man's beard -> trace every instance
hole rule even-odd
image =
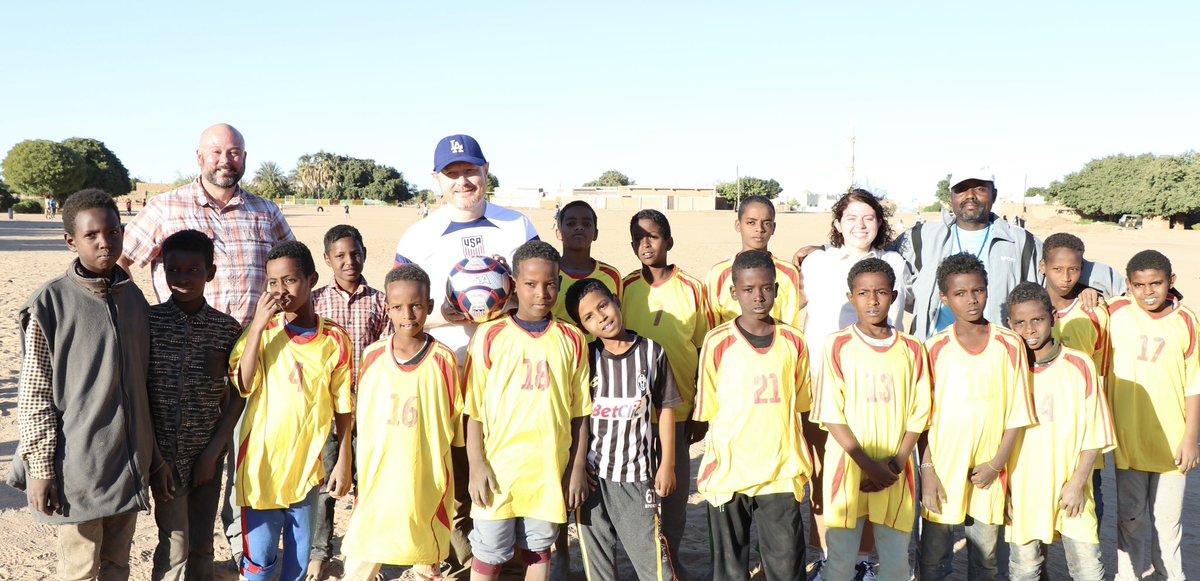
[[[238,184],[242,176],[240,172],[233,171],[232,175],[228,174],[224,176],[218,173],[218,170],[214,170],[205,174],[205,179],[210,183],[218,187],[225,188],[230,188]]]

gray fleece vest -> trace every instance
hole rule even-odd
[[[54,462],[57,483],[63,499],[63,513],[47,517],[39,512],[32,513],[36,521],[54,525],[83,522],[149,508],[147,487],[154,441],[147,394],[149,355],[149,307],[140,289],[118,268],[113,282],[83,277],[75,261],[62,275],[44,284],[18,312],[22,336],[32,318],[37,321],[49,344],[57,438]],[[25,470],[19,454],[15,454],[9,483],[18,488],[25,489]]]

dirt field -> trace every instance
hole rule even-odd
[[[7,292],[0,294],[0,416],[0,474],[5,476],[17,443],[16,393],[21,351],[15,322],[17,310],[41,282],[63,271],[72,257],[62,241],[61,222],[47,222],[39,216],[23,216],[14,221],[0,220],[0,264],[4,265]],[[1040,222],[1030,222],[1029,228],[1042,238],[1061,229],[1075,233],[1087,243],[1089,259],[1106,262],[1121,269],[1135,252],[1152,246],[1171,257],[1179,273],[1177,286],[1193,302],[1200,296],[1200,264],[1193,253],[1200,247],[1200,233],[1162,230],[1123,231],[1106,224],[1079,225],[1059,216]],[[370,283],[380,283],[392,261],[395,245],[404,229],[418,218],[412,208],[354,208],[348,219],[340,211],[317,214],[314,208],[284,208],[295,234],[319,255],[324,230],[338,223],[350,222],[363,232],[369,252],[365,272]],[[0,484],[0,579],[39,579],[53,576],[55,553],[53,528],[34,524],[26,511],[24,494]],[[739,249],[731,212],[677,213],[671,216],[675,240],[672,261],[702,279],[709,266]],[[600,238],[594,247],[594,255],[628,273],[638,265],[629,246],[628,212],[602,211],[599,216]],[[827,241],[830,217],[826,214],[782,214],[772,248],[779,254],[788,256],[801,245]],[[694,493],[683,551],[684,564],[692,573],[703,573],[709,566],[707,532],[702,501]],[[1200,578],[1200,538],[1200,488],[1191,484],[1186,498],[1184,552],[1187,573]],[[131,555],[132,578],[149,579],[156,532],[151,516],[141,516]],[[1102,543],[1106,567],[1111,575],[1115,568],[1115,497],[1111,467],[1105,473],[1104,493],[1105,503]],[[551,211],[527,211],[544,239],[555,243]],[[1068,579],[1060,547],[1051,551],[1051,579]],[[153,303],[148,269],[135,272],[135,279]],[[965,579],[965,554],[961,549],[955,559],[956,579]],[[350,505],[342,503],[337,514],[339,531],[344,531]],[[236,573],[226,561],[220,572],[219,579],[236,579]],[[217,534],[217,558],[229,556],[225,540]],[[698,445],[692,449],[693,489],[695,469],[702,451]],[[329,271],[317,258],[323,284],[328,281]],[[384,569],[390,579],[402,575],[400,569]],[[335,576],[340,572],[340,562],[334,562],[329,573]],[[913,225],[914,215],[900,215],[906,224]],[[573,577],[583,579],[577,559]]]

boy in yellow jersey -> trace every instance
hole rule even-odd
[[[1053,337],[1064,346],[1084,352],[1091,358],[1100,377],[1102,395],[1103,391],[1103,378],[1108,369],[1111,350],[1109,335],[1109,317],[1107,305],[1102,302],[1090,310],[1084,306],[1079,294],[1087,288],[1082,278],[1085,247],[1083,241],[1074,235],[1066,233],[1057,233],[1050,236],[1044,241],[1039,270],[1045,277],[1045,288],[1055,309]],[[1104,454],[1098,454],[1092,479],[1092,488],[1095,501],[1097,527],[1102,519],[1103,507],[1101,476],[1104,465]]]
[[[529,565],[526,580],[548,580],[550,549],[568,512],[581,506],[587,495],[586,459],[588,435],[586,418],[591,414],[586,346],[581,331],[573,325],[557,322],[551,314],[558,295],[559,254],[550,244],[531,239],[516,250],[512,259],[518,310],[479,326],[468,349],[465,373],[466,391],[467,443],[474,528],[469,537],[474,556],[471,579],[478,581],[497,579],[501,565],[514,556],[514,546],[520,547],[523,560]]]
[[[342,549],[348,558],[344,580],[373,581],[382,564],[409,565],[437,565],[447,558],[450,544],[453,497],[451,445],[463,445],[461,414],[464,405],[454,352],[424,332],[425,320],[433,308],[428,275],[415,263],[399,266],[388,273],[384,285],[387,313],[396,332],[366,347],[358,384],[356,409],[358,494]]]
[[[349,435],[353,420],[353,353],[349,335],[334,323],[315,314],[311,291],[318,278],[310,250],[297,240],[276,244],[267,255],[267,290],[260,296],[253,320],[230,354],[230,376],[247,402],[242,421],[236,473],[237,502],[243,509],[244,545],[241,576],[251,581],[268,581],[278,572],[283,581],[303,580],[311,545],[311,527],[315,500],[326,475],[320,453],[333,423],[339,438],[339,459],[329,475],[326,488],[335,499],[344,496],[351,486],[352,452]],[[282,532],[284,551],[281,559],[277,551]]]
[[[690,422],[695,397],[699,355],[706,334],[715,324],[704,300],[702,282],[668,261],[668,252],[674,247],[670,223],[665,215],[656,210],[649,209],[637,212],[630,221],[631,245],[642,267],[623,278],[623,297],[620,302],[626,328],[661,345],[667,354],[682,401],[674,410],[676,474],[677,487],[673,493],[661,499],[663,528],[677,574],[683,578],[678,551],[685,531],[687,500],[690,490],[690,470],[689,445],[703,439],[702,424]]]
[[[1033,373],[1033,397],[1039,424],[1023,430],[1008,462],[1011,518],[1006,534],[1010,547],[1009,578],[1013,581],[1037,581],[1043,573],[1044,548],[1061,535],[1071,578],[1077,581],[1101,581],[1105,578],[1097,532],[1097,519],[1089,481],[1097,456],[1114,447],[1112,419],[1094,365],[1087,353],[1065,346],[1053,337],[1055,310],[1047,291],[1034,282],[1023,282],[1013,289],[1007,299],[1009,326],[1023,339]]]
[[[775,208],[769,199],[761,196],[749,196],[742,201],[738,209],[735,230],[740,234],[742,246],[741,251],[757,250],[768,252],[767,246],[775,230]],[[717,324],[727,322],[743,313],[731,285],[731,273],[735,256],[718,263],[711,268],[705,280],[706,303]],[[778,288],[771,313],[772,319],[796,327],[800,327],[799,300],[800,276],[798,268],[789,262],[776,259],[772,256]]]
[[[581,200],[575,200],[564,206],[558,214],[556,225],[556,235],[562,243],[563,250],[561,255],[559,293],[553,312],[555,317],[565,322],[571,322],[565,303],[565,296],[570,287],[578,281],[589,278],[601,280],[618,299],[621,297],[621,277],[617,268],[591,257],[591,244],[598,239],[598,223],[595,211],[588,203]]]
[[[921,479],[923,518],[920,546],[920,578],[926,581],[941,581],[951,574],[952,527],[965,524],[968,547],[968,579],[997,579],[996,550],[1005,510],[1005,466],[1022,428],[1036,424],[1031,398],[1031,383],[1022,339],[1011,331],[990,323],[983,315],[987,299],[987,275],[982,261],[967,252],[948,256],[938,268],[937,277],[941,300],[955,316],[955,323],[926,341],[933,386],[929,428],[922,448]]]
[[[885,581],[907,581],[910,577],[908,550],[916,508],[915,468],[911,465],[912,452],[930,417],[930,382],[925,349],[917,339],[892,327],[888,321],[890,304],[896,299],[895,274],[888,262],[869,257],[855,264],[848,273],[848,297],[858,315],[856,323],[827,338],[811,419],[829,431],[836,445],[826,445],[822,465],[824,518],[828,556],[820,574],[823,581],[851,581],[857,578],[856,560],[865,523],[871,521],[879,562],[875,578]]]
[[[617,299],[600,280],[586,279],[573,286],[567,297],[568,310],[574,321],[598,339],[590,343],[588,353],[593,404],[591,416],[588,461],[595,478],[596,489],[576,514],[586,575],[590,581],[617,581],[616,550],[619,543],[624,549],[641,581],[673,580],[673,562],[665,558],[658,512],[660,498],[671,494],[676,487],[674,445],[675,429],[673,411],[681,402],[673,373],[663,347],[626,329]],[[662,449],[660,461],[654,457],[655,448]]]
[[[801,426],[807,419],[811,401],[807,350],[800,330],[771,318],[776,289],[776,270],[771,256],[764,251],[752,250],[740,253],[734,260],[731,277],[742,315],[713,329],[704,340],[694,420],[710,424],[696,487],[708,503],[708,514],[715,580],[730,581],[749,580],[750,522],[757,522],[759,551],[766,580],[804,580],[804,538],[800,509],[812,468]]]
[[[1152,565],[1158,578],[1184,579],[1181,550],[1181,516],[1187,473],[1198,464],[1200,431],[1200,363],[1197,359],[1200,323],[1195,312],[1169,296],[1175,279],[1170,260],[1158,251],[1146,250],[1132,256],[1125,271],[1131,296],[1118,297],[1109,303],[1110,327],[1113,354],[1106,387],[1115,425],[1118,448],[1115,453],[1118,506],[1118,580],[1139,577]]]

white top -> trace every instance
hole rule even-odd
[[[532,222],[519,212],[487,203],[482,218],[469,222],[453,222],[450,218],[451,207],[444,206],[433,212],[427,217],[409,227],[398,243],[395,259],[396,265],[415,263],[427,272],[431,282],[431,295],[435,303],[435,312],[439,312],[446,298],[445,289],[449,271],[464,258],[497,255],[503,256],[511,266],[515,250],[527,241],[538,237]],[[465,363],[467,346],[477,325],[444,325],[426,330],[436,339],[454,351],[460,365]]]
[[[847,277],[854,264],[865,258],[876,257],[888,263],[896,274],[896,288],[898,295],[889,310],[889,320],[896,329],[902,328],[906,293],[904,284],[908,274],[908,264],[899,253],[891,251],[872,251],[860,257],[851,257],[845,246],[816,251],[804,259],[801,269],[807,301],[807,314],[803,331],[809,349],[810,369],[814,378],[822,367],[822,358],[827,336],[857,322],[857,313],[846,297],[848,290]]]

